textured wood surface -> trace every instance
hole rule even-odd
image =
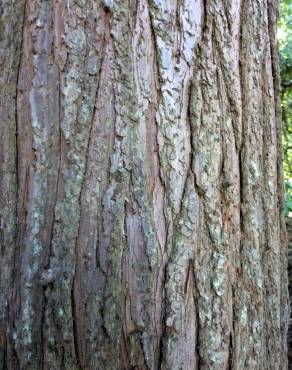
[[[0,273],[0,368],[15,370],[120,370],[124,369],[215,370],[283,370],[287,369],[286,338],[288,311],[285,229],[281,214],[283,201],[279,77],[275,33],[278,3],[271,0],[18,0],[0,0],[0,206],[1,246]]]

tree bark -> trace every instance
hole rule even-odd
[[[290,298],[292,295],[292,219],[287,217],[286,221],[286,225],[288,240],[288,282],[289,296]],[[290,315],[288,329],[287,335],[287,339],[288,363],[288,370],[292,370],[292,321],[291,308],[292,304],[291,297],[290,299]]]
[[[206,370],[283,370],[287,368],[286,338],[288,313],[285,229],[282,214],[283,203],[282,182],[281,119],[279,96],[279,77],[275,32],[278,8],[275,0],[53,0],[0,0],[0,92],[1,238],[0,365],[1,369],[50,370],[56,369],[109,370],[135,369]]]

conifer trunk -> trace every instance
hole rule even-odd
[[[288,307],[285,230],[282,215],[282,167],[278,64],[275,37],[277,0],[0,0],[0,197],[1,253],[0,268],[1,290],[0,313],[0,368],[6,370],[147,370],[283,370],[287,368],[286,345]]]

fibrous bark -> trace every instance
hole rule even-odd
[[[22,0],[14,1],[0,0],[0,73],[1,255],[0,366],[4,369],[87,369],[94,370],[147,369],[196,370],[285,369],[288,308],[285,231],[282,215],[282,167],[278,64],[275,37],[277,2],[270,0],[67,0]]]
[[[290,307],[290,315],[288,329],[287,335],[288,363],[288,370],[292,369],[292,328],[291,311],[292,301],[291,303],[292,289],[292,219],[287,217],[286,222],[288,241],[288,267],[289,293],[290,301],[289,299]]]

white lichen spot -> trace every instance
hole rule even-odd
[[[212,284],[214,289],[218,296],[222,296],[223,295],[225,290],[224,287],[225,274],[223,273],[218,273],[214,279],[213,278]]]
[[[120,141],[116,140],[115,145],[115,150],[111,158],[111,167],[110,172],[113,173],[117,172],[120,168],[123,168],[123,160],[122,149],[122,145]]]
[[[86,67],[87,72],[89,75],[93,75],[97,74],[99,67],[99,57],[96,55],[94,54],[89,56]]]
[[[80,88],[76,82],[74,81],[68,81],[66,85],[63,90],[63,94],[64,94],[66,99],[65,104],[71,104],[75,102],[79,96],[81,92]]]
[[[113,9],[114,4],[114,0],[102,0],[103,6],[108,9],[111,10]]]
[[[29,98],[31,114],[31,118],[32,120],[31,122],[32,128],[38,128],[39,126],[38,114],[37,109],[37,103],[35,97],[35,89],[33,89],[30,91]]]
[[[171,63],[171,58],[172,52],[170,48],[167,48],[165,47],[161,49],[161,64],[162,68],[167,69],[168,69]]]
[[[174,317],[168,317],[166,321],[166,326],[168,327],[172,327],[173,325]]]
[[[244,326],[247,324],[247,309],[245,305],[244,305],[241,311],[240,316],[240,323],[243,327]]]
[[[32,249],[34,256],[39,256],[41,253],[43,249],[43,247],[41,241],[37,240],[35,240],[33,244]]]
[[[40,230],[40,223],[36,220],[33,225],[31,229],[32,235],[36,236],[39,232]]]
[[[41,284],[45,286],[51,283],[55,280],[55,275],[52,269],[46,269],[48,270],[44,270],[41,275]]]
[[[222,351],[223,352],[215,351],[217,352],[213,352],[210,357],[212,362],[215,364],[223,364],[225,360],[226,356],[226,353]],[[217,370],[217,367],[216,368]]]
[[[27,323],[25,323],[23,329],[23,341],[25,345],[30,345],[32,342],[32,337],[30,327],[31,326]]]
[[[224,255],[218,254],[217,259],[217,268],[219,269],[223,269],[225,264],[225,259]]]
[[[216,334],[215,334],[210,337],[210,343],[212,347],[213,348],[217,348],[219,349],[221,347],[222,343],[222,339],[220,335]]]
[[[221,232],[222,230],[220,226],[218,225],[211,225],[209,228],[209,233],[213,243],[214,243],[218,244],[221,240]]]
[[[80,55],[78,54],[83,53],[85,52],[86,44],[86,36],[82,28],[76,28],[78,29],[71,30],[68,33],[65,40],[67,44],[70,48],[73,54]]]

